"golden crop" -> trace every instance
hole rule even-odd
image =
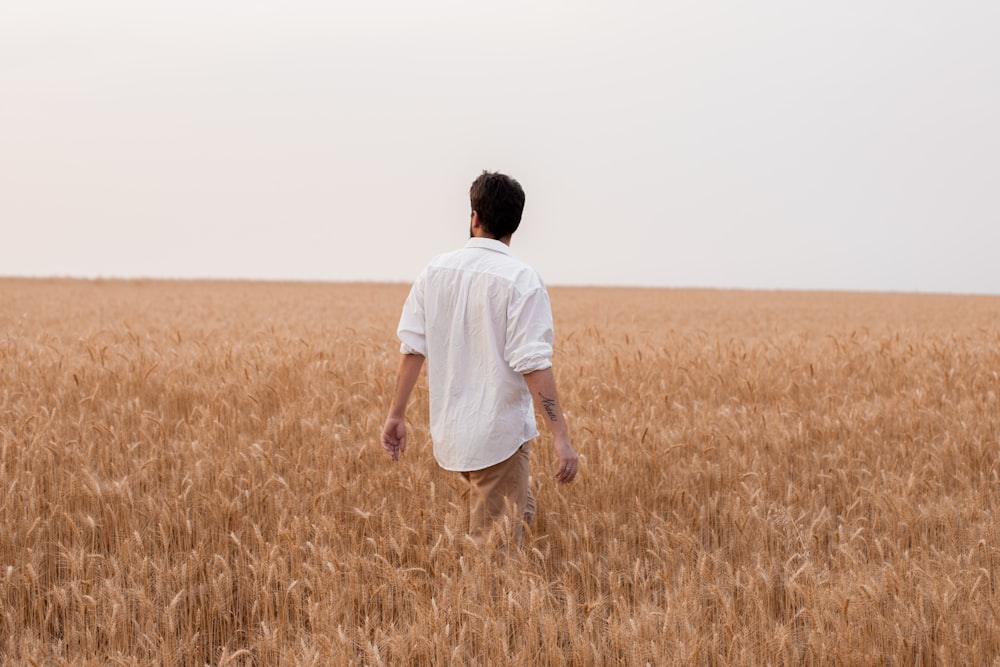
[[[399,463],[388,462],[377,441],[393,387],[398,353],[394,330],[406,285],[0,280],[0,664],[330,665],[645,665],[995,664],[1000,654],[1000,297],[552,288],[557,330],[555,371],[582,468],[578,482],[562,488],[551,479],[554,461],[547,434],[533,449],[533,482],[541,511],[521,553],[479,552],[465,539],[460,477],[439,470],[430,455],[423,381],[410,404],[411,446]]]

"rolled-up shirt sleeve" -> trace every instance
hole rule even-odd
[[[545,288],[541,286],[522,294],[515,295],[508,308],[507,331],[504,357],[511,369],[518,373],[524,374],[552,367],[551,359],[553,352],[554,329],[550,302]]]
[[[423,295],[423,273],[414,283],[404,304],[397,331],[398,336],[401,342],[400,352],[404,354],[418,354],[426,356],[426,338]]]

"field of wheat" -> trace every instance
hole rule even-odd
[[[466,537],[461,477],[438,469],[429,450],[425,383],[421,380],[409,410],[411,445],[401,462],[391,464],[378,444],[399,361],[394,329],[407,286],[3,279],[0,293],[0,663],[23,665],[475,665],[905,665],[1000,664],[1000,297],[554,288],[557,381],[582,470],[574,485],[554,484],[551,444],[546,434],[533,447],[533,486],[540,510],[520,552],[476,549]]]

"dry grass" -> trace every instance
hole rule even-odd
[[[501,560],[475,552],[463,536],[464,516],[457,477],[438,470],[429,453],[423,388],[410,408],[415,443],[400,464],[390,465],[376,442],[392,388],[397,354],[393,331],[406,286],[2,280],[0,286],[0,662],[7,664],[417,665],[480,664],[610,665],[997,664],[1000,648],[997,586],[1000,553],[1000,298],[647,290],[552,289],[557,325],[557,378],[584,469],[578,483],[556,487],[547,436],[534,449],[534,480],[541,513],[522,555]]]

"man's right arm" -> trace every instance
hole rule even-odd
[[[577,455],[571,444],[565,419],[559,401],[553,372],[551,367],[535,371],[523,375],[535,405],[553,436],[557,456],[559,461],[555,475],[556,480],[561,483],[569,483],[575,478],[579,464]]]

